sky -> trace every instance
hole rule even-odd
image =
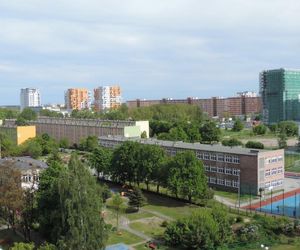
[[[258,91],[258,73],[264,69],[283,68],[300,68],[300,0],[294,0],[126,0],[0,0],[0,105],[19,105],[19,94],[21,88],[31,87],[40,89],[43,104],[64,102],[64,90],[74,87],[84,87],[90,89],[100,86],[117,84],[121,86],[124,101],[139,98],[151,99],[223,96],[233,96],[240,91]]]

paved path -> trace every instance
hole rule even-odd
[[[120,228],[121,228],[141,238],[147,241],[151,240],[151,237],[148,236],[142,233],[131,228],[130,229],[129,223],[130,225],[130,220],[123,216],[121,216],[120,221]]]

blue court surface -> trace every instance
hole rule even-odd
[[[271,203],[273,204],[269,204],[256,209],[258,211],[260,211],[273,214],[283,215],[291,217],[295,217],[299,218],[300,216],[300,194],[299,194],[277,201]]]
[[[120,244],[111,245],[106,247],[105,250],[129,250],[129,247],[126,245],[122,243],[118,243]]]

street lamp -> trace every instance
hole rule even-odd
[[[240,210],[240,169],[237,170],[238,176],[238,201],[239,207],[238,207]]]
[[[260,196],[260,213],[261,211],[261,203],[262,199],[261,201],[262,197],[262,193],[264,190],[264,188],[262,187],[259,188]]]

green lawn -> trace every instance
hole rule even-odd
[[[198,207],[198,206],[186,204],[186,203],[163,197],[150,194],[145,194],[148,200],[148,204],[147,205],[143,207],[143,209],[149,211],[149,212],[154,211],[161,213],[174,219],[182,218],[183,217],[189,215],[194,211],[201,208]]]
[[[162,220],[158,219],[159,220],[151,219],[148,221],[139,222],[141,221],[130,223],[130,227],[135,230],[141,232],[146,235],[152,237],[162,236],[165,230],[165,228],[163,227],[161,227]]]
[[[238,200],[238,195],[237,193],[229,192],[224,191],[214,190],[215,195],[217,195],[223,197],[232,201],[233,202],[239,201]],[[245,195],[247,194],[243,195],[243,193],[240,197],[240,201],[244,202],[245,201],[246,201],[250,199],[250,195]],[[252,199],[253,199],[257,197],[252,195],[251,198]]]
[[[145,247],[145,243],[143,243],[134,247],[135,250],[149,250],[149,249],[146,245]],[[168,247],[163,245],[159,245],[159,250],[178,250],[180,249],[171,248],[173,247]]]
[[[285,170],[292,172],[300,172],[300,154],[285,154]]]
[[[265,135],[257,135],[253,134],[252,129],[248,129],[246,128],[241,131],[237,132],[235,132],[229,129],[228,130],[222,129],[221,128],[222,135],[222,139],[229,138],[235,138],[240,140],[244,139],[253,140],[259,140],[265,138],[263,139],[277,138],[277,136],[275,134],[268,131]]]
[[[130,233],[130,232],[123,230],[121,230],[122,234],[123,235],[119,235],[115,232],[111,233],[109,236],[108,243],[107,241],[107,246],[119,243],[124,243],[129,245],[132,244],[133,244],[144,241],[143,240],[143,239],[135,235]]]
[[[140,219],[145,218],[153,217],[153,214],[147,212],[143,212],[139,211],[139,212],[130,213],[122,214],[126,217],[131,221]]]

